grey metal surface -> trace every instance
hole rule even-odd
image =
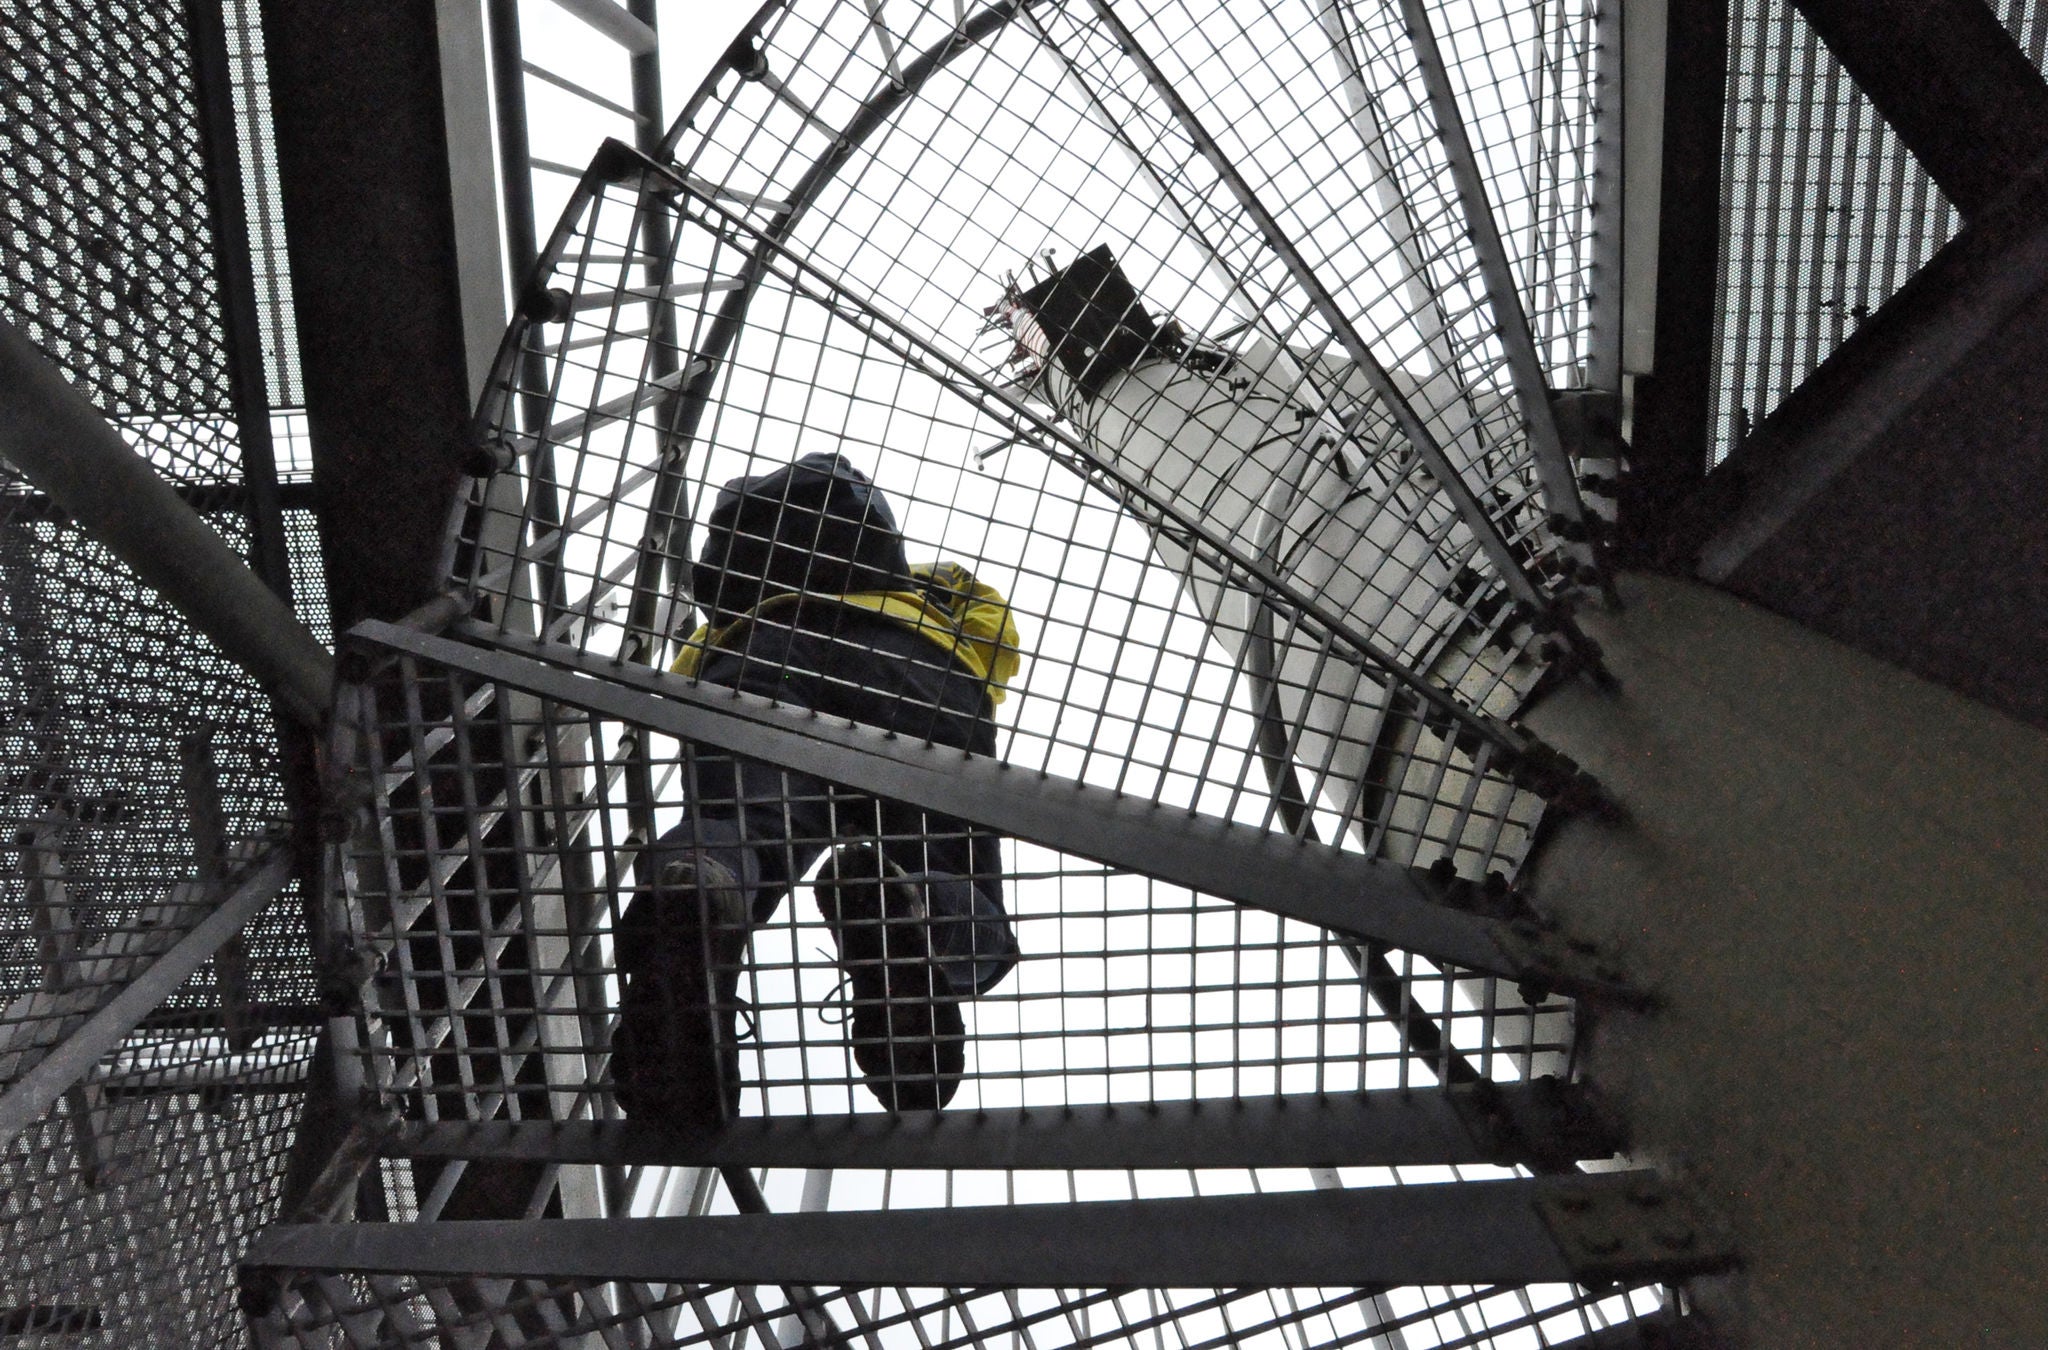
[[[1584,1202],[1599,1210],[1637,1181],[1623,1173],[1563,1182],[1508,1181],[1118,1203],[695,1218],[405,1225],[282,1225],[269,1229],[250,1247],[244,1270],[322,1269],[424,1275],[490,1271],[504,1276],[602,1278],[671,1282],[1087,1287],[1100,1284],[1178,1288],[1301,1284],[1340,1287],[1560,1282],[1591,1278],[1670,1276],[1727,1268],[1728,1248],[1709,1239],[1663,1259],[1590,1253],[1573,1233],[1554,1234],[1543,1207]]]
[[[406,1157],[527,1157],[569,1162],[768,1167],[1069,1169],[1389,1166],[1487,1162],[1501,1165],[1611,1156],[1620,1141],[1578,1088],[1538,1082],[1448,1093],[1383,1090],[1354,1095],[1002,1109],[892,1117],[872,1114],[742,1118],[711,1131],[637,1122],[487,1122],[405,1126],[388,1150]]]

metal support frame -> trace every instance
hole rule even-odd
[[[1791,0],[1795,6],[1966,220],[1978,217],[2018,178],[2048,153],[2048,84],[1985,0]]]
[[[1420,0],[1401,0],[1401,8],[1427,97],[1460,202],[1481,276],[1491,301],[1496,335],[1501,342],[1521,409],[1535,467],[1550,511],[1583,529],[1585,517],[1572,466],[1564,450],[1550,400],[1550,390],[1487,192],[1432,26],[1427,6]],[[1611,580],[1602,570],[1607,598],[1615,603]],[[1584,555],[1598,565],[1600,551],[1587,545]]]
[[[283,888],[293,871],[289,849],[279,846],[271,848],[242,880],[206,916],[123,985],[120,991],[86,1018],[62,1043],[15,1080],[0,1098],[0,1145],[9,1141],[42,1116],[68,1087],[81,1080],[96,1062],[109,1051]]]
[[[1343,83],[1353,122],[1372,170],[1372,185],[1382,217],[1380,223],[1389,233],[1405,274],[1403,280],[1411,315],[1422,316],[1423,347],[1446,379],[1458,380],[1461,362],[1452,339],[1453,325],[1442,296],[1433,288],[1427,257],[1419,242],[1421,230],[1412,199],[1402,190],[1394,165],[1398,157],[1390,153],[1378,103],[1366,86],[1364,67],[1357,54],[1340,0],[1318,0],[1318,21],[1343,67]],[[1481,414],[1468,389],[1462,396],[1468,413],[1475,460],[1485,456],[1480,430]]]
[[[615,0],[554,0],[555,4],[610,41],[623,48],[636,57],[652,56],[658,47],[656,35],[652,27]]]
[[[1720,248],[1729,19],[1726,0],[1699,0],[1669,7],[1656,212],[1658,223],[1655,257],[1651,369],[1634,380],[1627,470],[1619,482],[1616,552],[1621,562],[1670,561],[1671,535],[1678,511],[1706,475],[1712,437],[1709,422],[1714,372],[1719,355],[1714,346]]]
[[[1166,1288],[1461,1285],[1675,1279],[1727,1269],[1735,1259],[1724,1232],[1696,1203],[1643,1172],[1557,1179],[1435,1184],[1172,1199],[945,1209],[594,1220],[275,1226],[254,1239],[243,1271],[348,1271],[443,1277],[488,1271],[492,1276],[748,1284]]]
[[[15,326],[0,321],[0,385],[11,392],[0,404],[0,453],[168,600],[281,702],[295,719],[317,727],[326,717],[333,684],[333,658],[293,612],[104,419]]]
[[[196,510],[254,513],[254,490],[240,482],[172,481],[167,484],[178,497]],[[10,522],[61,521],[70,518],[65,508],[41,492],[9,484],[0,488],[0,517]],[[318,508],[313,483],[301,480],[275,484],[274,489],[280,508],[285,511],[312,512]]]
[[[1726,467],[1740,475],[1730,502],[1711,484],[1690,503],[1699,577],[1725,585],[1780,532],[1816,503],[1830,485],[1945,390],[1962,387],[2000,342],[2018,342],[2011,329],[2048,297],[2048,227],[2042,224],[2048,204],[2048,167],[2025,176],[1997,206],[1968,226],[1772,412],[1750,441],[1733,453]],[[1999,393],[1985,380],[1987,402]]]
[[[389,1142],[388,1154],[416,1158],[505,1158],[624,1165],[802,1168],[1047,1169],[1151,1169],[1440,1165],[1463,1163],[1544,1166],[1612,1156],[1622,1145],[1614,1124],[1582,1086],[1542,1078],[1531,1083],[1470,1085],[1445,1091],[1385,1089],[1354,1094],[881,1115],[750,1117],[696,1130],[638,1122],[449,1122],[409,1124]]]
[[[1251,219],[1389,411],[1495,567],[1512,596],[1542,613],[1555,610],[1550,599],[1526,572],[1476,496],[1367,345],[1336,298],[1321,281],[1234,164],[1106,0],[1090,0],[1096,16],[1171,111],[1182,128]],[[1563,615],[1559,626],[1581,652],[1591,652],[1582,633]]]
[[[350,633],[348,643],[410,656],[617,720],[776,763],[880,795],[976,821],[1017,837],[1365,940],[1380,942],[1445,962],[1569,993],[1635,1006],[1651,1002],[1586,949],[1571,947],[1530,923],[1504,923],[1434,903],[1417,875],[1390,862],[1221,820],[1180,812],[1052,775],[1018,773],[1002,763],[832,720],[723,687],[698,685],[641,667],[538,642],[514,652],[515,639],[488,628],[460,628],[505,647],[481,647],[368,621]]]
[[[243,190],[239,141],[236,133],[231,69],[221,0],[188,0],[186,10],[191,38],[202,147],[206,168],[210,226],[230,389],[253,544],[252,565],[259,576],[289,606],[292,602],[290,557],[270,424],[270,407]]]

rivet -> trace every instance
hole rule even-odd
[[[1613,1254],[1621,1248],[1621,1239],[1612,1232],[1605,1230],[1592,1230],[1579,1235],[1578,1241],[1581,1248],[1591,1255],[1604,1256]]]

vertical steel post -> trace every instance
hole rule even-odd
[[[187,0],[202,147],[208,182],[209,218],[231,394],[254,545],[252,567],[283,601],[292,603],[290,560],[269,418],[271,413],[246,216],[238,139],[235,130],[231,72],[221,0]]]

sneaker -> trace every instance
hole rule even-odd
[[[963,1018],[949,982],[933,962],[924,890],[870,846],[851,846],[833,854],[813,891],[821,912],[833,928],[840,950],[840,964],[852,989],[851,1035],[854,1059],[871,1093],[891,1110],[934,1110],[944,1106],[956,1092],[965,1066]]]
[[[615,956],[625,984],[620,1015],[612,1037],[611,1073],[619,1105],[633,1118],[689,1126],[714,1126],[733,1114],[728,1108],[738,1086],[738,1056],[733,1030],[741,959],[747,942],[747,903],[744,889],[729,868],[707,857],[669,861],[628,908],[615,935]],[[708,916],[711,929],[707,943],[704,923]]]

